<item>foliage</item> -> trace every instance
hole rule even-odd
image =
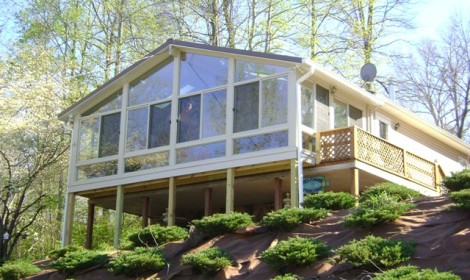
[[[261,255],[261,260],[265,262],[274,269],[290,268],[308,265],[328,256],[329,252],[329,249],[323,242],[308,238],[298,237],[294,237],[287,240],[280,241],[277,245],[264,251]]]
[[[176,226],[170,226],[166,227],[156,224],[154,225],[150,225],[145,228],[138,231],[132,234],[128,237],[134,246],[152,246],[161,245],[168,242],[173,241],[185,240],[188,236],[188,232],[186,229]]]
[[[322,208],[331,210],[335,210],[346,209],[351,208],[355,206],[356,200],[354,196],[348,193],[344,192],[320,192],[316,194],[307,194],[304,198],[303,206],[309,208]]]
[[[161,249],[157,248],[144,248],[140,247],[136,248],[134,252],[122,254],[111,260],[108,265],[108,270],[113,273],[116,274],[124,273],[127,276],[139,276],[150,271],[157,271],[161,269],[165,266],[167,262],[163,256]]]
[[[452,171],[451,176],[446,177],[443,181],[444,186],[451,191],[458,191],[466,189],[470,189],[470,169],[464,169],[464,170],[457,172],[453,172]]]
[[[283,208],[269,213],[262,218],[261,224],[265,225],[271,229],[275,230],[286,231],[290,230],[303,223],[309,223],[309,222],[321,219],[327,216],[328,210],[324,209],[304,208]]]
[[[217,247],[213,247],[197,252],[184,255],[181,260],[181,264],[192,266],[193,270],[198,273],[206,274],[211,275],[219,270],[224,268],[230,266],[231,261],[226,253]]]
[[[41,271],[41,269],[40,269],[31,263],[23,260],[18,260],[20,261],[5,262],[0,268],[0,279],[10,280],[14,280],[24,278],[30,275],[32,275],[37,273]]]
[[[224,213],[219,213],[204,217],[198,220],[194,220],[191,222],[196,228],[198,230],[204,233],[208,237],[212,237],[225,234],[247,226],[253,223],[251,216],[246,213],[240,213],[235,212],[226,214]]]
[[[463,208],[470,209],[470,189],[466,189],[462,190],[450,193],[449,197],[457,206]]]
[[[358,207],[354,209],[352,213],[345,217],[343,220],[346,226],[356,226],[366,228],[386,223],[392,222],[409,210],[415,206],[411,203],[401,202],[397,201],[397,197],[392,197],[385,193],[374,196],[370,196],[369,199],[361,203]]]
[[[408,265],[385,271],[386,272],[378,273],[374,278],[374,280],[393,280],[397,279],[402,280],[419,280],[423,279],[430,280],[460,280],[460,277],[450,272],[440,272],[435,269],[434,270],[430,269],[420,269],[417,267]]]
[[[366,201],[370,198],[378,195],[382,193],[385,193],[392,197],[396,197],[399,202],[406,199],[423,197],[419,192],[418,192],[401,185],[389,182],[382,182],[367,188],[362,194],[360,198],[360,202]]]
[[[47,255],[50,259],[55,260],[60,259],[58,258],[64,257],[67,253],[81,251],[85,250],[82,246],[74,245],[68,245],[63,248],[52,250]]]
[[[275,276],[277,277],[272,278],[272,280],[298,280],[302,279],[298,276],[294,274],[288,273],[287,274],[281,275]]]
[[[79,270],[91,267],[95,265],[104,264],[107,260],[108,256],[105,254],[90,250],[83,250],[81,251],[76,251],[67,253],[62,257],[58,259],[51,264],[51,267],[61,272],[64,272],[69,275],[73,274]]]
[[[346,260],[354,266],[358,267],[361,266],[370,267],[383,266],[387,267],[392,266],[407,260],[411,257],[414,252],[414,243],[405,241],[395,240],[389,240],[371,235],[370,235],[359,241],[355,240],[351,241],[348,244],[344,245],[337,249],[337,253],[340,254],[341,258]]]

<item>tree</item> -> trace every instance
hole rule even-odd
[[[55,80],[54,72],[50,63],[50,54],[43,50],[33,49],[27,49],[15,57],[3,62],[0,68],[0,234],[4,237],[0,239],[0,260],[9,259],[22,238],[26,236],[27,231],[37,219],[46,207],[48,200],[54,198],[54,191],[57,187],[57,171],[55,167],[67,154],[69,139],[64,133],[63,126],[57,119],[56,115],[62,106],[61,91],[68,91],[64,86]]]
[[[453,17],[449,25],[441,37],[440,41],[433,41],[429,40],[421,42],[418,48],[417,55],[405,60],[399,60],[397,64],[397,77],[401,77],[397,94],[398,100],[405,106],[414,105],[410,109],[416,112],[430,116],[435,124],[460,138],[467,138],[470,126],[470,21],[466,22],[461,18]]]

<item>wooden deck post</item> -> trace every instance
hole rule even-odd
[[[149,200],[150,200],[148,196],[144,196],[143,198],[142,196],[142,228],[144,228],[148,226],[148,220],[149,204]]]
[[[87,219],[86,236],[85,247],[86,249],[90,249],[92,248],[93,236],[93,230],[95,211],[95,204],[89,200],[88,201],[88,214]]]
[[[283,208],[282,201],[282,179],[280,178],[275,178],[275,182],[274,199],[274,206],[275,210],[279,210],[279,209]]]
[[[169,226],[173,226],[175,225],[176,217],[175,213],[176,205],[176,189],[175,178],[170,176],[169,181],[169,195],[168,200],[167,219],[167,225]]]
[[[205,188],[204,191],[204,216],[210,216],[212,213],[212,188]]]
[[[68,245],[71,245],[72,240],[73,222],[75,206],[75,193],[68,193],[66,197],[65,206],[65,210],[63,227],[62,240],[62,247],[64,247]]]
[[[441,181],[442,179],[440,175],[439,169],[439,165],[437,161],[437,159],[434,163],[435,184],[435,188],[438,193],[440,194],[441,192]]]
[[[290,163],[290,187],[291,207],[294,208],[299,208],[299,179],[298,164],[299,164],[297,159],[292,159]]]
[[[321,134],[320,132],[316,132],[315,135],[315,164],[319,164],[320,163],[322,158],[321,157]]]
[[[124,188],[122,185],[118,185],[116,189],[116,199],[115,220],[114,237],[114,241],[113,245],[115,249],[119,249],[120,247],[120,240],[122,228],[123,215],[124,197]]]
[[[234,211],[234,184],[235,178],[234,169],[232,168],[228,168],[227,171],[226,193],[226,213],[230,213]]]
[[[408,163],[407,155],[407,151],[403,149],[403,174],[404,172],[403,176],[406,178],[408,178],[408,170],[407,161]]]
[[[358,201],[359,195],[359,170],[356,168],[351,168],[351,178],[352,176],[351,185],[351,194],[355,196],[356,197],[356,201]]]

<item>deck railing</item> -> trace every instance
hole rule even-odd
[[[355,126],[353,127],[343,128],[325,131],[316,132],[316,164],[320,164],[337,163],[341,161],[358,160],[375,167],[394,174],[424,186],[440,192],[441,181],[444,175],[441,168],[436,162],[432,162],[422,158],[379,137],[375,136],[364,130]]]

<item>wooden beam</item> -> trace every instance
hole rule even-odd
[[[298,164],[298,160],[296,159],[292,159],[290,163],[290,187],[291,207],[294,208],[299,208],[299,183],[300,185],[299,179]]]
[[[116,203],[115,220],[114,237],[114,241],[113,245],[115,249],[119,249],[120,247],[120,240],[122,227],[123,215],[124,193],[124,186],[121,185],[116,187]]]
[[[204,216],[210,216],[212,213],[212,188],[205,188],[204,191]]]
[[[93,238],[93,230],[95,211],[95,204],[89,200],[88,203],[88,212],[87,221],[86,236],[85,247],[86,249],[90,249],[92,248]]]
[[[71,245],[72,239],[73,226],[73,222],[75,206],[75,197],[76,197],[75,193],[68,193],[67,197],[66,198],[66,203],[64,219],[63,231],[62,240],[62,247],[64,247],[68,245]]]
[[[279,209],[283,208],[282,201],[282,179],[277,177],[277,178],[274,179],[275,183],[274,192],[274,206],[275,210],[279,210]]]
[[[174,226],[176,218],[175,214],[176,202],[176,189],[175,178],[170,176],[169,181],[169,195],[168,200],[167,219],[167,225],[170,226]]]
[[[351,178],[352,176],[351,185],[351,194],[355,196],[357,201],[358,201],[359,195],[359,170],[356,168],[351,168]]]
[[[234,180],[235,182],[234,170],[233,168],[229,168],[228,170],[227,168],[227,173],[226,192],[226,213],[230,213],[234,211]]]
[[[142,197],[142,228],[144,228],[148,226],[148,219],[149,207],[149,203],[150,199],[149,196],[146,196]]]

